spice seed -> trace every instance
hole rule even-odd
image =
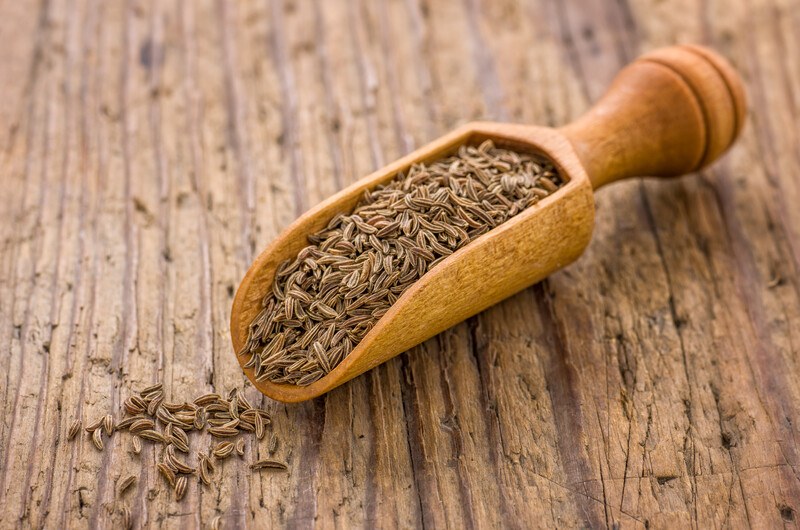
[[[140,390],[140,395],[144,397],[159,391],[163,390],[163,383],[157,383],[147,387],[141,391]]]
[[[201,430],[204,428],[206,420],[205,417],[205,408],[200,408],[195,411],[193,422],[194,429]]]
[[[275,460],[269,459],[264,459],[256,462],[250,465],[251,470],[271,469],[282,470],[287,470],[288,466],[284,463]]]
[[[232,437],[236,436],[240,433],[237,429],[233,428],[219,427],[209,428],[208,431],[212,436],[219,437]]]
[[[268,445],[268,453],[271,455],[275,453],[277,449],[278,443],[278,439],[275,433],[272,433]]]
[[[129,428],[130,432],[135,433],[140,432],[144,430],[155,430],[155,423],[150,419],[143,418],[134,422],[130,424]]]
[[[173,452],[167,453],[168,462],[180,473],[190,474],[195,472],[197,470],[184,462],[175,457]],[[170,449],[173,446],[169,446]]]
[[[223,528],[222,517],[221,515],[217,515],[212,519],[211,526],[211,530],[222,530]]]
[[[119,488],[119,494],[121,495],[135,483],[138,478],[134,475],[130,475],[120,483]]]
[[[209,457],[206,457],[205,460],[206,463],[209,471],[212,476],[216,471],[216,466],[213,459]]]
[[[234,443],[230,442],[220,442],[213,450],[213,455],[218,458],[223,459],[230,455],[233,451],[235,447]]]
[[[138,415],[129,417],[117,422],[116,429],[126,429],[130,427],[139,420],[146,419],[143,415]]]
[[[80,430],[81,426],[81,420],[76,418],[72,423],[68,431],[67,438],[68,441],[74,439]]]
[[[211,482],[210,477],[211,472],[210,472],[208,464],[209,460],[205,455],[202,455],[200,459],[199,472],[199,477],[202,483],[207,486],[210,486]]]
[[[164,443],[165,441],[163,435],[157,431],[153,430],[144,430],[137,433],[143,439],[144,439],[156,442]]]
[[[105,431],[107,436],[112,436],[114,429],[114,419],[111,414],[107,414],[103,420],[103,428]]]
[[[102,430],[98,428],[93,431],[91,435],[93,444],[99,451],[103,451],[104,446],[102,438]]]
[[[164,389],[156,384],[141,395],[132,396],[125,400],[121,408],[125,414],[137,413],[118,421],[109,413],[97,419],[85,428],[97,450],[104,450],[104,438],[110,433],[121,430],[131,436],[131,452],[139,456],[143,449],[143,439],[164,444],[162,460],[155,464],[159,474],[174,490],[178,500],[185,497],[189,474],[196,474],[202,483],[210,486],[216,470],[215,462],[228,457],[235,451],[241,457],[245,455],[245,441],[241,434],[256,431],[256,425],[260,424],[259,431],[266,429],[271,420],[268,411],[255,409],[238,389],[230,390],[227,400],[215,393],[206,394],[195,400],[205,404],[201,406],[193,402],[165,402]],[[208,450],[197,454],[197,466],[193,467],[188,461],[176,457],[176,450],[189,454],[190,442],[189,429],[212,436],[232,439],[212,443]],[[136,484],[138,475],[130,475],[117,481],[117,492],[120,497]],[[253,469],[287,469],[286,464],[273,460],[253,463]],[[77,436],[83,426],[80,419],[74,419],[67,432],[67,438]],[[162,423],[164,431],[159,431],[158,422]]]
[[[221,399],[220,395],[216,393],[209,393],[195,399],[193,403],[196,405],[201,407],[207,404],[215,402]]]
[[[187,487],[188,482],[186,476],[181,476],[176,479],[175,485],[175,491],[176,501],[180,501],[184,497]]]
[[[102,427],[104,421],[104,417],[101,417],[84,428],[87,432],[91,433],[98,429]]]
[[[260,414],[255,414],[254,420],[255,426],[255,432],[257,439],[261,440],[265,434],[264,427],[264,423],[262,418]]]
[[[176,480],[176,476],[173,470],[169,466],[162,462],[157,464],[157,468],[161,474],[170,485],[174,487]]]
[[[136,455],[142,454],[141,453],[142,449],[142,445],[141,438],[137,436],[133,436],[132,441],[132,452]]]

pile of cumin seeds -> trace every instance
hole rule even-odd
[[[271,457],[277,450],[277,438],[274,432],[266,436],[271,427],[271,417],[267,411],[254,407],[240,390],[234,388],[225,396],[215,393],[204,394],[189,402],[166,402],[163,384],[157,383],[125,399],[119,419],[112,414],[107,414],[87,423],[84,430],[97,450],[104,451],[104,440],[124,434],[130,437],[130,452],[137,457],[141,454],[144,444],[153,444],[157,449],[156,471],[174,493],[175,501],[181,501],[187,490],[189,477],[196,476],[199,483],[210,487],[218,465],[224,459],[236,455],[241,459],[245,456],[245,439],[241,436],[251,432],[256,444],[263,439],[269,441],[257,451],[270,456],[250,463],[251,471],[270,470],[287,471],[288,465]],[[122,499],[125,493],[132,490],[138,478],[135,474],[120,478],[117,484],[117,496]],[[74,419],[67,431],[67,440],[77,440],[83,424],[82,419]],[[124,529],[131,526],[130,508],[124,505],[120,510]],[[193,448],[194,443],[199,437],[201,446]]]
[[[551,162],[540,156],[499,148],[488,139],[479,146],[462,146],[457,154],[426,164],[415,165],[386,184],[367,191],[350,215],[338,215],[322,230],[308,237],[309,243],[294,260],[288,260],[279,267],[271,291],[263,300],[263,308],[250,325],[248,339],[239,355],[250,356],[245,366],[255,369],[256,380],[307,386],[322,377],[338,365],[372,328],[377,321],[412,284],[452,253],[556,191],[564,183]]]

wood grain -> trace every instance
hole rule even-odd
[[[793,527],[800,516],[800,349],[800,181],[798,4],[796,0],[579,2],[573,0],[284,2],[44,0],[0,3],[0,92],[0,370],[0,527],[105,527],[118,523],[117,478],[144,471],[126,498],[137,524],[165,528],[206,527],[221,512],[227,527],[625,527]],[[229,312],[237,284],[255,254],[305,209],[374,170],[467,121],[479,119],[558,125],[577,117],[600,96],[618,69],[642,52],[677,42],[702,42],[722,52],[745,77],[751,110],[740,141],[719,164],[692,177],[666,182],[630,181],[599,191],[594,239],[584,256],[569,268],[312,402],[282,406],[247,388],[247,397],[271,410],[290,473],[252,475],[244,463],[227,461],[212,491],[191,485],[181,505],[170,500],[152,466],[141,467],[115,437],[100,454],[86,441],[66,443],[65,435],[74,416],[94,417],[115,409],[134,390],[161,379],[176,400],[245,383],[230,351]],[[248,446],[248,460],[263,454],[264,446]],[[142,459],[153,464],[156,456],[146,448]]]

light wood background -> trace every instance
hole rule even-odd
[[[131,505],[137,527],[205,527],[221,512],[228,528],[378,527],[479,528],[509,527],[754,528],[797,527],[800,516],[800,31],[798,0],[550,0],[184,1],[1,0],[0,16],[0,527],[111,527],[122,504]],[[161,379],[176,401],[245,383],[230,347],[228,321],[233,292],[255,254],[300,212],[343,186],[471,118],[558,125],[577,116],[599,97],[616,71],[640,52],[675,42],[704,42],[729,57],[747,81],[751,112],[739,144],[707,172],[668,182],[630,181],[600,191],[594,242],[577,264],[313,402],[287,406],[246,394],[272,411],[290,473],[251,475],[244,462],[227,461],[214,488],[200,490],[194,480],[183,503],[174,503],[152,466],[157,455],[147,448],[141,468],[119,436],[100,454],[85,440],[67,444],[64,433],[73,417],[91,418],[118,408],[131,391]],[[114,496],[118,477],[143,468],[138,487],[121,501]],[[262,454],[264,444],[248,447],[248,460]]]

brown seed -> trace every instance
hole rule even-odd
[[[214,393],[210,393],[199,397],[193,401],[194,404],[201,407],[205,405],[213,403],[221,399],[221,395]]]
[[[170,465],[180,473],[184,473],[188,474],[193,473],[197,470],[179,459],[174,455],[173,447],[174,446],[170,445],[166,448],[168,449],[165,459]]]
[[[278,445],[278,439],[275,433],[272,433],[268,445],[268,453],[271,455],[275,453],[277,449]]]
[[[133,436],[132,441],[132,452],[136,455],[142,454],[141,453],[142,449],[142,445],[141,438],[137,436]]]
[[[187,433],[181,429],[173,428],[172,434],[173,444],[176,440],[182,442],[187,445],[189,444],[189,439]]]
[[[255,422],[255,433],[258,440],[262,439],[265,433],[263,420],[260,414],[256,414],[254,418]]]
[[[138,396],[132,396],[125,400],[124,405],[125,410],[128,414],[133,415],[138,415],[143,413],[146,409],[146,403]]]
[[[175,473],[165,462],[160,462],[157,464],[157,468],[161,474],[170,485],[174,487],[175,485],[176,477]]]
[[[189,453],[190,449],[189,445],[185,443],[181,440],[174,437],[173,437],[172,441],[172,445],[174,445],[176,449],[184,453]]]
[[[249,410],[253,408],[251,404],[247,399],[243,392],[239,392],[238,394],[238,398],[239,406],[240,409]]]
[[[213,403],[210,403],[204,406],[207,413],[215,413],[219,412],[224,413],[228,413],[229,410],[227,402],[224,402],[220,399]]]
[[[121,495],[135,483],[137,479],[136,475],[131,475],[120,482],[118,489],[119,495]]]
[[[169,412],[174,413],[184,410],[188,405],[184,403],[177,403],[165,402],[160,405],[167,409]]]
[[[114,431],[114,419],[111,414],[107,414],[104,418],[103,424],[103,428],[105,431],[107,436],[111,436]]]
[[[216,466],[213,459],[209,456],[204,455],[206,463],[207,466],[210,473],[210,474],[214,474],[216,471]]]
[[[213,450],[213,455],[218,458],[223,459],[231,454],[235,448],[234,443],[230,442],[221,442],[215,446]]]
[[[103,451],[104,446],[102,438],[102,430],[98,428],[93,431],[91,435],[93,444],[99,451]]]
[[[80,430],[81,426],[81,419],[75,419],[72,423],[68,431],[67,438],[68,441],[74,439]]]
[[[166,443],[171,443],[173,438],[172,433],[173,427],[173,423],[168,423],[164,429],[162,433],[162,435]]]
[[[240,438],[236,443],[236,451],[240,457],[244,456],[245,450],[245,444],[244,439]]]
[[[176,501],[180,501],[184,497],[187,487],[188,482],[186,476],[181,476],[176,479],[175,488],[175,493]]]
[[[204,428],[206,420],[206,416],[205,409],[201,407],[195,411],[195,415],[193,421],[193,425],[195,429],[200,430]]]
[[[240,424],[240,420],[237,418],[229,421],[220,426],[223,428],[230,429],[235,429]]]
[[[209,418],[206,421],[209,427],[221,427],[227,425],[231,420],[228,418],[219,418],[215,413],[215,417]]]
[[[198,474],[201,482],[207,486],[210,486],[211,482],[210,478],[211,472],[208,465],[209,459],[203,454],[200,459],[199,468],[199,472]]]
[[[164,408],[159,408],[156,412],[156,418],[160,421],[165,424],[172,423],[177,423],[179,420],[170,412]]]
[[[138,433],[144,430],[155,430],[155,422],[150,419],[143,418],[136,421],[130,424],[129,429],[130,433]]]
[[[87,432],[91,433],[98,429],[102,427],[104,421],[104,417],[101,417],[96,420],[84,428]]]
[[[250,465],[251,470],[271,469],[282,470],[287,470],[288,466],[284,463],[275,460],[269,459],[262,459]]]
[[[157,431],[153,430],[143,430],[138,433],[138,437],[139,436],[143,439],[156,442],[165,443],[165,440],[162,434]]]
[[[224,525],[223,524],[221,515],[217,515],[212,519],[211,526],[211,530],[222,530]]]
[[[148,403],[147,412],[150,416],[153,416],[159,408],[163,400],[163,392],[159,391],[153,395],[156,397],[151,398],[150,402]]]
[[[128,428],[138,421],[143,419],[147,419],[142,415],[135,415],[137,416],[132,416],[124,419],[117,422],[116,427],[118,429],[126,429]]]
[[[161,383],[156,383],[143,389],[140,393],[141,396],[145,397],[149,395],[163,390],[163,384]]]
[[[218,427],[208,428],[208,433],[215,437],[233,437],[238,435],[239,431],[234,428]]]

